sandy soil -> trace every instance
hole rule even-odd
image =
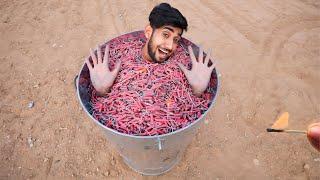
[[[69,179],[260,179],[320,179],[320,153],[311,147],[304,135],[269,134],[264,131],[281,112],[288,111],[290,115],[290,128],[304,129],[320,115],[320,2],[316,0],[283,0],[213,1],[207,0],[197,1],[189,0],[171,2],[189,19],[190,29],[184,36],[208,49],[212,47],[214,56],[219,60],[217,67],[221,75],[221,88],[216,104],[187,150],[181,162],[170,172],[158,177],[148,177],[139,175],[126,166],[118,154],[110,145],[99,128],[91,121],[80,107],[73,84],[73,78],[79,71],[90,48],[120,34],[145,28],[149,12],[158,1],[106,1],[102,0],[88,1],[54,0],[1,0],[0,5],[0,98],[0,151],[0,179],[57,179],[61,177]],[[28,108],[29,101],[34,101],[34,108]]]

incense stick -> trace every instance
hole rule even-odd
[[[279,129],[267,128],[267,130],[266,128],[267,132],[280,132],[291,133],[295,133],[306,134],[307,132],[308,131],[298,130],[289,130]]]

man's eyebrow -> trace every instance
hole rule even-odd
[[[173,28],[165,26],[164,29],[167,29],[171,31],[172,32],[174,32]]]
[[[166,29],[172,32],[174,32],[174,29],[170,27],[166,26],[162,28],[165,29]],[[179,36],[182,36],[182,33],[179,33]]]

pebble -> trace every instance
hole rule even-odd
[[[260,166],[258,165],[260,164],[258,159],[254,159],[253,162],[256,166]]]
[[[54,48],[58,45],[55,43],[51,46]]]
[[[32,148],[34,145],[34,138],[33,140],[31,136],[29,136],[27,140],[30,148]]]
[[[244,137],[248,137],[248,135],[245,131],[244,136]]]
[[[303,168],[306,170],[309,170],[310,168],[309,164],[305,164]]]
[[[28,104],[28,108],[32,108],[34,106],[34,102],[32,101],[31,100]]]
[[[102,173],[104,176],[109,176],[110,175],[110,171],[108,169],[106,172]]]
[[[38,83],[34,85],[33,88],[39,88],[40,87],[40,83]]]
[[[111,165],[114,166],[115,166],[116,162],[115,158],[113,156],[111,160]]]
[[[204,120],[204,123],[207,124],[210,122],[208,120]]]
[[[315,158],[314,161],[316,162],[320,162],[320,158]]]

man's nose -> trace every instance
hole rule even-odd
[[[173,47],[173,40],[168,40],[166,43],[166,47],[165,48],[171,51]]]

